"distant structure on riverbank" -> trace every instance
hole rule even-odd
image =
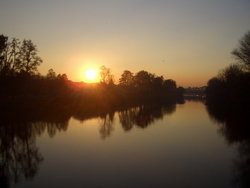
[[[183,95],[185,99],[204,99],[206,98],[205,95],[206,86],[201,86],[203,87],[189,87],[184,89],[184,93]]]

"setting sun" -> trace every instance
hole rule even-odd
[[[86,71],[85,69],[84,76],[84,81],[90,83],[98,82],[98,74],[97,70],[93,69],[87,69]]]

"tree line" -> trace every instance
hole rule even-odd
[[[104,66],[100,67],[100,82],[95,84],[89,84],[70,81],[66,74],[57,74],[53,69],[49,69],[47,75],[41,75],[38,71],[39,65],[43,62],[42,58],[38,55],[38,51],[36,45],[30,40],[25,39],[22,41],[16,38],[10,39],[6,36],[0,34],[0,104],[12,102],[15,103],[21,103],[28,100],[39,103],[51,103],[51,101],[59,101],[68,104],[75,104],[80,108],[84,106],[89,109],[95,110],[117,108],[126,104],[133,104],[155,100],[171,100],[175,101],[182,97],[183,88],[177,86],[175,81],[171,79],[166,79],[162,76],[158,76],[143,70],[136,73],[135,74],[128,70],[125,70],[122,74],[117,84],[115,84],[113,75],[110,68]]]
[[[239,42],[238,47],[231,52],[233,56],[236,61],[235,63],[230,65],[218,73],[216,77],[211,78],[208,82],[206,90],[207,102],[210,104],[228,105],[236,107],[237,106],[246,106],[250,104],[249,96],[250,92],[250,30],[242,38]]]

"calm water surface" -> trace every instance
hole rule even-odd
[[[236,187],[237,172],[235,172],[235,161],[238,156],[237,144],[229,144],[221,130],[222,125],[209,116],[205,106],[202,102],[186,101],[185,104],[180,104],[161,107],[139,107],[120,112],[111,113],[105,116],[82,120],[72,117],[63,124],[35,122],[31,124],[32,128],[30,135],[26,142],[21,140],[23,146],[15,146],[12,150],[20,150],[23,155],[14,157],[5,168],[27,168],[16,170],[17,175],[10,169],[5,171],[2,176],[3,185],[10,183],[10,187],[116,187],[202,187],[221,188]]]

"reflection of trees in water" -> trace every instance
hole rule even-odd
[[[158,119],[162,119],[165,114],[170,114],[174,112],[176,108],[176,104],[156,104],[150,105],[143,105],[126,109],[118,112],[118,117],[123,129],[126,131],[132,130],[133,126],[137,126],[141,128],[146,128],[156,120]],[[104,139],[111,135],[111,133],[114,129],[113,125],[114,119],[114,112],[110,112],[110,113],[103,114],[99,116],[101,118],[99,131],[102,139],[103,138]]]
[[[234,164],[235,176],[235,183],[240,186],[243,187],[249,188],[250,186],[250,141],[248,140],[246,141],[244,141],[240,142],[238,149],[239,153],[238,158],[234,160]]]
[[[33,126],[35,130],[37,134],[37,135],[41,135],[46,129],[48,134],[51,137],[55,136],[58,131],[66,131],[68,127],[68,121],[64,122],[44,122],[41,121],[37,122],[33,122],[32,124],[32,128]]]
[[[234,167],[234,173],[235,175],[234,182],[237,186],[242,187],[250,187],[250,125],[249,109],[243,107],[239,110],[239,106],[235,107],[231,104],[230,108],[225,107],[214,104],[208,104],[207,109],[210,117],[219,123],[219,133],[225,137],[229,144],[233,144],[238,146],[238,157],[233,161]]]
[[[12,124],[0,125],[0,154],[1,162],[0,160],[1,175],[0,173],[1,179],[1,187],[8,187],[10,182],[17,182],[23,177],[27,179],[29,178],[33,178],[37,171],[39,165],[43,158],[35,144],[35,133],[30,124],[18,124],[20,125]]]
[[[105,114],[100,116],[101,120],[99,132],[100,132],[101,138],[105,139],[106,137],[110,136],[111,133],[113,129],[114,113],[115,112],[111,112],[107,114]]]
[[[0,123],[0,187],[10,187],[11,182],[16,183],[23,179],[32,179],[36,174],[38,170],[40,164],[43,160],[43,157],[36,145],[36,136],[41,135],[46,130],[51,137],[55,135],[57,131],[66,130],[68,126],[68,121],[70,116],[63,117],[53,114],[49,111],[46,113],[42,112],[37,109],[31,111],[22,109],[18,111],[15,107],[14,110],[6,109],[2,109],[0,113],[1,114]]]
[[[174,112],[176,107],[176,105],[175,104],[171,104],[163,105],[156,104],[152,105],[144,105],[137,107],[132,108],[122,111],[118,113],[120,122],[124,130],[127,131],[132,129],[134,125],[139,126],[137,127],[145,128],[151,124],[156,120],[158,119],[162,119],[165,114],[170,114]]]
[[[136,121],[136,117],[138,109],[136,108],[132,108],[125,110],[118,113],[120,122],[124,130],[127,131],[131,129],[134,125]]]
[[[90,112],[86,113],[86,109],[81,112],[80,110],[76,111],[60,107],[40,108],[33,106],[20,106],[1,108],[0,111],[1,116],[0,121],[0,187],[9,187],[11,183],[15,183],[20,181],[23,179],[32,179],[38,171],[40,163],[43,161],[43,157],[36,145],[36,137],[47,131],[48,135],[51,137],[55,136],[58,131],[66,131],[68,127],[68,121],[72,116],[81,121],[94,117],[98,117],[101,119],[99,131],[102,139],[104,139],[112,134],[110,133],[114,130],[113,126],[115,110],[108,113],[100,113]],[[150,105],[143,105],[118,112],[119,119],[124,130],[129,130],[136,126],[143,128],[145,128],[151,124],[157,119],[163,118],[164,114],[172,114],[175,110],[175,104],[167,105],[152,104]]]

